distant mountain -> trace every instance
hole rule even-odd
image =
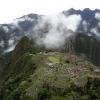
[[[79,27],[77,31],[82,32],[89,33],[87,34],[91,33],[94,34],[98,36],[100,36],[100,28],[99,24],[100,20],[100,10],[99,9],[91,10],[88,8],[83,9],[85,10],[76,10],[72,8],[67,11],[62,12],[66,15],[66,14],[71,15],[76,14],[81,15],[82,20]]]
[[[0,52],[4,52],[2,51],[7,52],[8,52],[14,49],[14,47],[17,42],[21,37],[29,35],[30,31],[31,29],[32,31],[32,29],[36,24],[39,17],[39,15],[33,14],[28,14],[30,15],[26,15],[14,20],[12,23],[8,24],[1,24],[0,27]]]
[[[34,27],[38,24],[42,16],[43,15],[32,14],[28,14],[14,20],[12,23],[8,24],[1,24],[0,27],[0,50],[1,54],[3,52],[8,52],[14,49],[14,48],[16,44],[20,39],[21,37],[25,36],[29,36],[34,33],[33,31]],[[87,8],[83,10],[76,10],[72,8],[66,11],[63,11],[63,14],[67,16],[72,15],[80,15],[82,19],[78,28],[76,32],[77,34],[77,32],[80,33],[78,32],[84,33],[90,36],[91,36],[91,35],[95,37],[99,40],[100,32],[100,10],[96,9],[95,10],[91,10],[88,8]]]

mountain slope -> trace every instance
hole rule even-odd
[[[28,38],[24,37],[17,45],[12,53],[11,59],[10,62],[5,68],[0,76],[0,100],[47,100],[94,100],[94,99],[98,100],[100,99],[99,95],[100,91],[100,69],[95,66],[91,63],[80,56],[76,56],[75,54],[69,53],[55,52],[57,51],[49,52],[44,52],[46,51],[41,52],[39,51],[34,53],[32,51],[36,50],[37,47],[32,46],[32,44]],[[30,46],[30,49],[26,48]]]
[[[95,38],[97,37],[91,36],[87,36],[86,34],[82,34],[81,32],[81,34],[79,33],[76,37],[76,38],[73,44],[74,47],[76,52],[80,55],[82,56],[83,55],[87,58],[93,63],[98,66],[100,66],[100,41]]]

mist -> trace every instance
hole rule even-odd
[[[62,13],[58,13],[60,14],[53,15],[43,16],[38,20],[38,24],[34,27],[33,32],[33,36],[32,36],[35,40],[35,42],[39,45],[45,46],[47,48],[54,48],[54,49],[56,48],[57,49],[63,46],[64,46],[66,40],[73,35],[77,34],[75,33],[77,30],[80,24],[80,23],[82,20],[81,16],[79,15],[73,14],[75,15],[68,15],[66,16]]]

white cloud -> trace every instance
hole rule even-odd
[[[72,15],[68,16],[66,21],[63,23],[67,24],[67,28],[70,29],[75,32],[77,28],[77,27],[80,23],[81,19],[81,16],[79,15]]]
[[[100,29],[100,23],[99,21],[98,26]]]
[[[96,36],[100,36],[100,33],[99,33],[97,28],[95,28],[97,27],[93,28],[89,31],[95,34]]]
[[[88,28],[88,24],[84,19],[82,23],[83,25],[84,31],[87,32]]]
[[[81,20],[82,20],[80,15],[71,15],[66,17],[64,14],[60,13],[60,14],[45,16],[42,17],[42,19],[40,19],[38,25],[32,30],[34,30],[33,34],[33,38],[37,39],[36,40],[36,43],[39,45],[43,45],[47,48],[58,48],[64,45],[66,39],[70,37],[72,35],[74,35],[74,33],[77,29],[79,25]]]
[[[6,26],[3,26],[3,28],[7,33],[9,30],[10,29]]]
[[[11,46],[14,44],[14,40],[12,39],[11,38],[8,42],[10,47]]]
[[[95,17],[99,22],[100,20],[100,13],[96,13],[95,16]]]
[[[0,47],[4,47],[4,41],[2,39],[0,42]]]
[[[4,53],[11,52],[13,49],[14,51],[15,45],[12,45],[12,46],[5,50]]]
[[[9,39],[8,43],[10,43],[8,45],[10,46],[3,52],[5,53],[9,52],[13,50],[14,50],[15,46],[14,41],[14,39]]]

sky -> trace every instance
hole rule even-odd
[[[0,0],[0,24],[4,23],[8,23],[19,17],[20,17],[26,14],[33,13],[39,14],[46,15],[57,13],[62,11],[65,10],[72,8],[79,9],[89,8],[92,9],[100,9],[100,0]]]

